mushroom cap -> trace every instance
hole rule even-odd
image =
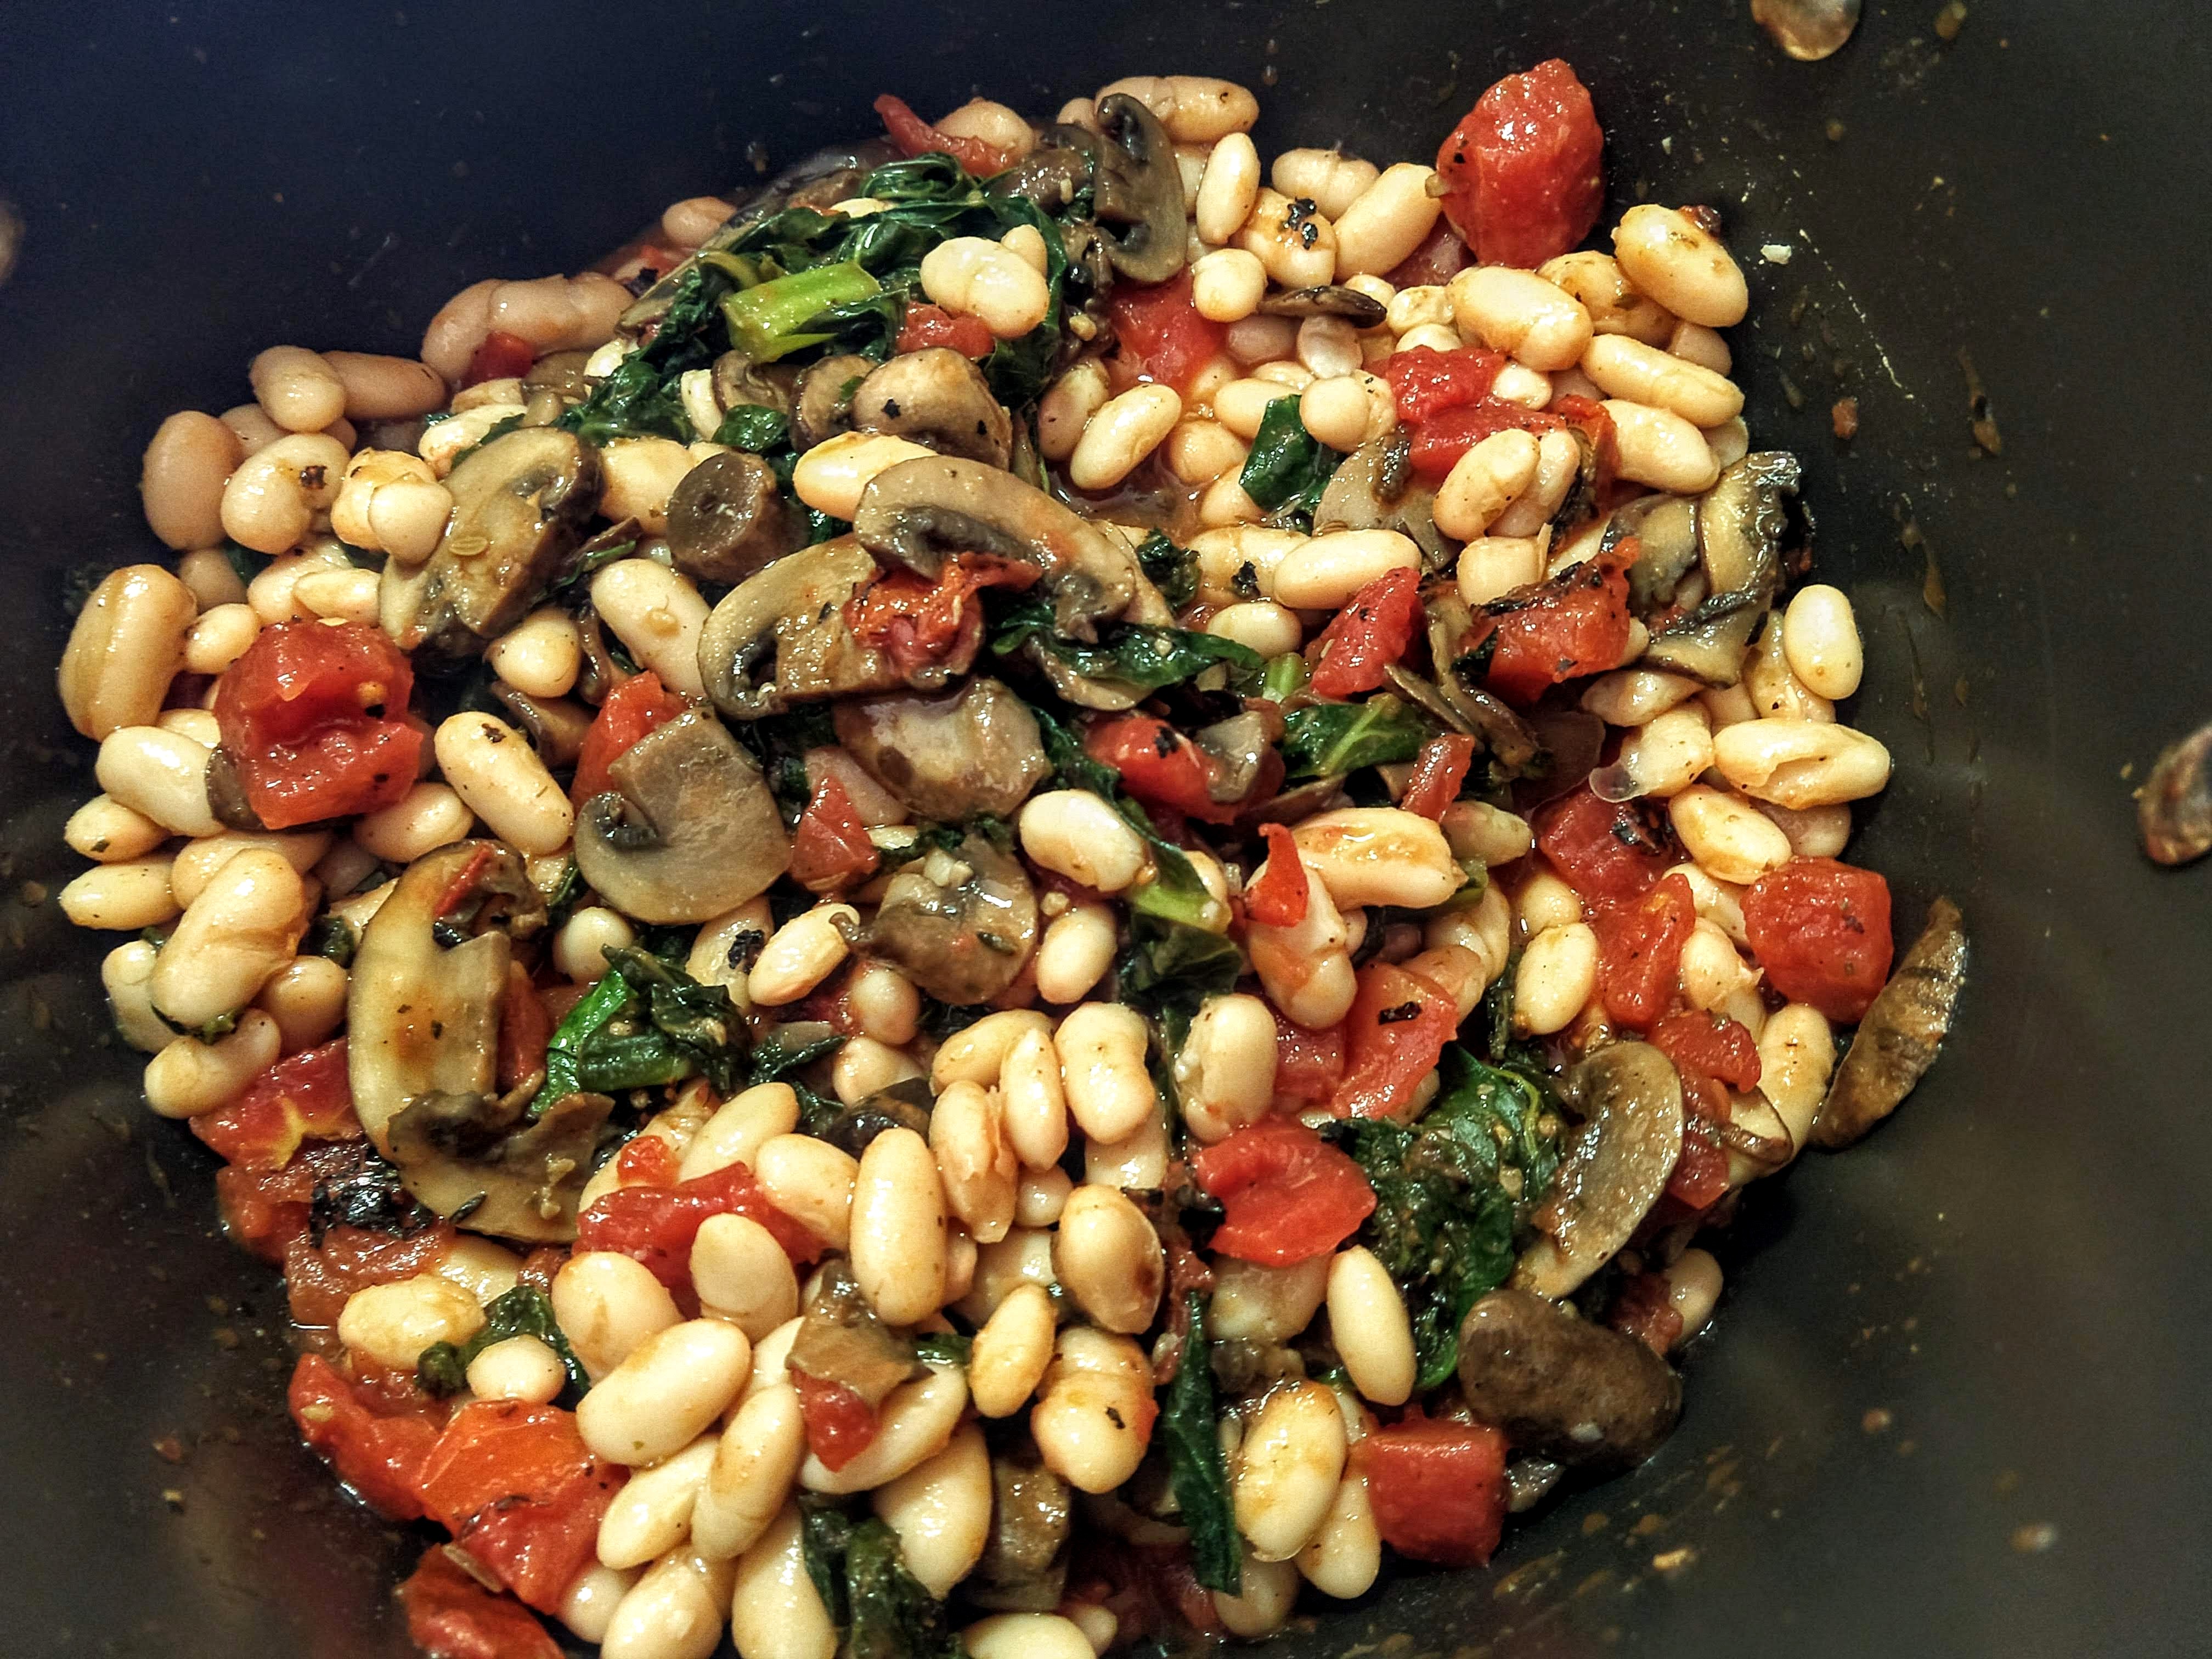
[[[1570,1097],[1578,1100],[1586,1120],[1575,1133],[1550,1192],[1534,1217],[1541,1236],[1523,1253],[1514,1275],[1513,1285],[1555,1299],[1567,1295],[1625,1245],[1662,1194],[1680,1154],[1685,1109],[1679,1077],[1666,1054],[1646,1042],[1626,1042],[1608,1045],[1582,1061],[1570,1076]]]
[[[870,927],[866,945],[871,953],[896,966],[927,994],[954,1006],[986,1002],[1013,984],[1034,949],[1038,929],[1034,890],[1019,861],[981,834],[970,833],[953,854],[934,854],[906,866],[890,878]]]
[[[854,392],[850,404],[850,419],[856,428],[902,437],[939,452],[1004,470],[1012,454],[1012,421],[975,364],[961,354],[944,346],[900,354],[873,370]]]
[[[1157,283],[1172,277],[1187,262],[1188,242],[1182,187],[1172,141],[1154,113],[1137,98],[1118,92],[1097,100],[1097,112],[1102,137],[1093,151],[1096,218],[1105,232],[1108,255],[1116,274],[1135,283]]]
[[[732,584],[741,582],[803,545],[805,534],[799,517],[782,495],[775,473],[758,456],[734,449],[712,456],[687,472],[669,498],[667,540],[674,566],[680,572],[700,580]]]
[[[714,705],[729,719],[748,720],[781,712],[793,702],[892,690],[907,684],[894,662],[855,638],[844,614],[847,603],[879,576],[879,567],[855,539],[842,538],[795,552],[759,571],[717,602],[701,633],[700,663],[703,682]]]
[[[950,696],[927,698],[907,694],[838,704],[833,716],[839,742],[866,770],[925,822],[960,823],[981,814],[1010,819],[1038,783],[1050,773],[1036,719],[1027,706],[1000,681],[979,675]]]
[[[619,756],[608,768],[613,788],[585,802],[575,827],[574,859],[585,883],[624,914],[654,923],[702,922],[763,893],[788,866],[791,848],[775,801],[753,758],[711,713],[696,710],[659,727]]]

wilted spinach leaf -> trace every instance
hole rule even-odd
[[[1206,1335],[1206,1304],[1195,1291],[1187,1296],[1190,1328],[1175,1379],[1170,1385],[1157,1427],[1166,1452],[1170,1485],[1184,1525],[1189,1530],[1194,1573],[1200,1584],[1233,1595],[1241,1594],[1242,1555],[1215,1415],[1210,1346]]]
[[[1256,692],[1265,660],[1247,647],[1218,635],[1156,625],[1117,623],[1100,629],[1100,643],[1091,646],[1060,636],[1053,629],[1049,602],[1030,598],[1008,610],[993,636],[993,651],[1008,656],[1030,645],[1054,656],[1086,680],[1121,684],[1143,695],[1192,679],[1219,663],[1228,665],[1231,690]]]
[[[441,1397],[459,1392],[466,1384],[466,1369],[478,1354],[495,1343],[524,1334],[543,1341],[558,1355],[567,1373],[568,1389],[580,1393],[591,1384],[555,1318],[550,1298],[544,1291],[525,1284],[503,1293],[485,1306],[485,1324],[465,1345],[442,1341],[425,1349],[417,1362],[416,1378],[427,1393]]]
[[[732,1091],[742,1072],[746,1044],[745,1027],[722,986],[701,984],[683,970],[644,949],[617,947],[605,951],[609,971],[559,1024],[548,1046],[545,1082],[530,1106],[533,1118],[571,1092],[610,1093],[702,1075],[722,1094]]]
[[[1297,396],[1286,394],[1267,404],[1238,480],[1253,501],[1267,511],[1304,514],[1309,521],[1328,480],[1344,458],[1344,453],[1321,443],[1306,431],[1299,417]]]
[[[1368,767],[1413,760],[1437,728],[1429,717],[1416,707],[1386,692],[1354,703],[1322,703],[1294,708],[1286,714],[1280,747],[1288,777],[1293,780],[1341,775]]]
[[[852,1659],[966,1659],[966,1650],[946,1605],[927,1590],[905,1565],[896,1534],[881,1519],[859,1520],[833,1500],[804,1494],[800,1497],[802,1562],[827,1611],[845,1632],[840,1653]]]

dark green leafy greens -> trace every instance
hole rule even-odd
[[[802,1562],[826,1610],[845,1633],[839,1652],[848,1659],[967,1659],[967,1650],[948,1608],[915,1578],[904,1564],[896,1533],[880,1518],[859,1519],[836,1501],[809,1495],[800,1498]]]
[[[525,1284],[503,1293],[485,1306],[485,1324],[465,1344],[441,1342],[424,1349],[417,1363],[416,1378],[426,1392],[440,1398],[460,1392],[466,1385],[466,1370],[477,1355],[493,1344],[520,1335],[530,1335],[548,1345],[562,1360],[569,1389],[580,1393],[589,1387],[588,1378],[558,1325],[546,1292]]]
[[[1199,580],[1195,554],[1171,541],[1164,532],[1153,531],[1139,547],[1136,553],[1141,568],[1172,608],[1179,611],[1195,597]]]
[[[1302,517],[1307,528],[1329,478],[1344,459],[1344,453],[1322,444],[1308,433],[1298,416],[1299,398],[1289,394],[1268,403],[1239,477],[1239,483],[1254,502],[1267,512]]]
[[[1458,1328],[1477,1299],[1505,1281],[1514,1267],[1516,1228],[1550,1183],[1559,1162],[1559,1120],[1540,1075],[1516,1064],[1493,1067],[1455,1044],[1442,1057],[1443,1085],[1433,1106],[1411,1126],[1380,1121],[1358,1122],[1345,1132],[1348,1149],[1369,1176],[1378,1202],[1360,1236],[1399,1285],[1413,1323],[1422,1389],[1436,1387],[1450,1378],[1456,1364]]]
[[[1294,780],[1342,775],[1366,767],[1412,761],[1437,727],[1418,707],[1387,693],[1358,702],[1313,704],[1291,709],[1286,715],[1280,747],[1288,778]]]
[[[1170,1480],[1183,1524],[1189,1531],[1194,1574],[1200,1584],[1232,1595],[1241,1594],[1242,1554],[1215,1413],[1209,1345],[1206,1334],[1206,1304],[1194,1291],[1187,1298],[1190,1329],[1175,1378],[1170,1385],[1157,1428],[1165,1449]]]
[[[621,437],[658,435],[688,442],[696,435],[681,400],[679,381],[684,372],[709,366],[728,342],[718,304],[737,284],[729,270],[702,259],[691,264],[680,279],[671,304],[651,339],[626,355],[584,402],[564,412],[556,423],[598,447]]]
[[[1228,666],[1230,689],[1243,693],[1257,692],[1265,660],[1249,647],[1218,635],[1168,627],[1128,623],[1110,624],[1101,629],[1100,643],[1091,646],[1060,636],[1053,629],[1050,601],[1035,597],[1008,609],[993,635],[993,651],[999,655],[1012,655],[1029,645],[1048,653],[1085,679],[1119,684],[1144,695],[1193,679],[1218,664]]]
[[[533,1118],[572,1092],[608,1093],[703,1076],[725,1095],[735,1088],[745,1060],[745,1027],[722,986],[700,984],[686,972],[645,950],[611,947],[605,953],[610,970],[562,1021],[548,1045],[545,1080],[530,1109]]]
[[[728,410],[713,437],[715,443],[763,454],[787,443],[789,434],[789,418],[781,411],[763,404],[741,404]]]
[[[301,940],[298,954],[325,957],[343,967],[350,965],[359,942],[359,929],[344,917],[328,912],[310,925]]]

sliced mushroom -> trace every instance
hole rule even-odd
[[[1093,180],[1098,137],[1084,129],[1058,123],[1046,130],[1030,153],[991,181],[990,191],[997,196],[1024,198],[1054,216],[1063,212]]]
[[[1698,562],[1695,502],[1681,497],[1656,494],[1626,503],[1614,513],[1601,539],[1608,549],[1629,534],[1638,537],[1639,546],[1638,558],[1626,572],[1632,606],[1638,616],[1646,616],[1672,602],[1678,585]]]
[[[1123,93],[1100,99],[1096,107],[1103,140],[1095,152],[1095,216],[1105,231],[1109,258],[1118,275],[1137,283],[1158,283],[1171,277],[1185,264],[1188,251],[1185,203],[1173,143],[1156,116],[1139,100]]]
[[[851,429],[851,410],[858,389],[878,366],[870,358],[848,354],[825,358],[803,370],[799,378],[791,410],[793,448],[802,453],[837,434]]]
[[[1028,483],[975,461],[950,457],[912,459],[884,470],[868,483],[854,517],[854,533],[860,544],[889,564],[902,565],[933,579],[949,553],[971,551],[1027,561],[1042,568],[1045,589],[1053,601],[1055,629],[1065,637],[1093,643],[1098,623],[1122,617],[1148,592],[1157,598],[1129,546],[1118,535],[1083,518]]]
[[[532,696],[495,681],[491,694],[514,718],[514,723],[528,735],[534,750],[550,769],[560,770],[574,764],[594,717],[592,710],[566,698],[542,698]]]
[[[629,915],[657,923],[697,922],[722,914],[764,891],[789,865],[791,848],[776,805],[753,757],[711,714],[696,710],[663,726],[626,750],[608,767],[613,788],[585,802],[576,823],[574,854],[580,878],[605,899]]]
[[[1522,1290],[1500,1290],[1480,1298],[1463,1322],[1459,1336],[1458,1375],[1468,1407],[1477,1419],[1503,1430],[1515,1449],[1583,1468],[1622,1469],[1642,1463],[1663,1443],[1679,1419],[1682,1396],[1680,1377],[1644,1342],[1575,1316],[1542,1297]]]
[[[1423,596],[1426,632],[1438,695],[1459,717],[1454,723],[1481,738],[1497,767],[1508,775],[1521,775],[1537,760],[1541,751],[1541,741],[1526,720],[1457,668],[1459,647],[1474,627],[1473,611],[1453,583],[1431,583]]]
[[[2160,752],[2148,776],[2138,803],[2138,830],[2147,856],[2164,866],[2186,864],[2212,850],[2212,724],[2208,724]],[[216,799],[214,810],[228,823],[223,803]],[[210,794],[214,795],[215,771],[211,762],[210,772]]]
[[[1340,319],[1362,330],[1376,327],[1385,320],[1386,307],[1370,295],[1346,287],[1331,284],[1290,290],[1262,299],[1258,309],[1261,314],[1298,319],[1322,317]]]
[[[235,763],[226,749],[219,744],[211,750],[204,774],[210,810],[217,820],[228,829],[265,834],[267,829],[246,798]]]
[[[1422,550],[1424,568],[1441,571],[1456,557],[1456,546],[1437,529],[1433,517],[1434,489],[1417,479],[1410,463],[1410,434],[1405,428],[1397,428],[1354,450],[1332,475],[1314,512],[1314,532],[1317,534],[1340,530],[1389,529],[1408,535]]]
[[[917,1077],[876,1091],[856,1103],[841,1108],[817,1129],[810,1131],[856,1159],[880,1133],[890,1128],[904,1127],[927,1137],[933,1098],[927,1080]]]
[[[852,397],[849,416],[855,428],[902,437],[948,455],[962,457],[1001,469],[1007,467],[1012,450],[1012,420],[972,361],[949,348],[933,347],[898,355],[871,373]]]
[[[518,429],[492,440],[464,458],[445,481],[455,503],[446,534],[428,562],[410,571],[395,559],[386,565],[380,592],[380,623],[405,651],[426,646],[453,651],[471,650],[518,623],[582,538],[582,526],[597,507],[601,477],[597,452],[568,432],[543,427]]]
[[[894,662],[856,639],[846,617],[846,605],[880,574],[879,568],[856,540],[848,536],[811,547],[771,564],[721,598],[701,632],[700,662],[705,686],[716,708],[728,718],[748,720],[781,712],[795,702],[892,690],[908,684]]]
[[[1050,775],[1036,719],[1025,703],[998,680],[977,676],[951,696],[933,698],[898,696],[863,702],[840,702],[833,715],[839,742],[859,763],[924,821],[954,824],[983,814],[1010,820],[1037,784]]]
[[[1569,1076],[1569,1095],[1584,1114],[1549,1193],[1533,1216],[1541,1236],[1522,1255],[1511,1281],[1516,1286],[1557,1299],[1570,1293],[1625,1244],[1664,1190],[1681,1152],[1684,1110],[1679,1077],[1665,1054],[1644,1042],[1625,1042],[1605,1047],[1582,1061]]]
[[[1752,638],[1780,585],[1782,544],[1791,526],[1790,503],[1797,490],[1801,466],[1787,452],[1760,452],[1747,455],[1727,469],[1696,505],[1697,541],[1711,596],[1686,616],[1654,632],[1640,665],[1693,678],[1708,685],[1723,687],[1738,683]]]
[[[1024,1436],[1013,1445],[994,1452],[991,1459],[994,1495],[990,1534],[972,1577],[961,1586],[964,1595],[980,1607],[1008,1612],[1049,1612],[1061,1601],[1073,1523],[1072,1487],[1045,1466],[1034,1443]]]
[[[1863,1017],[1814,1121],[1812,1139],[1824,1147],[1837,1148],[1850,1145],[1895,1110],[1936,1060],[1965,981],[1968,945],[1959,910],[1948,898],[1939,896],[1931,906],[1929,920]]]
[[[866,940],[867,951],[897,967],[927,994],[951,1006],[985,1003],[1013,984],[1035,947],[1038,915],[1032,886],[1019,861],[981,834],[970,833],[954,852],[934,851],[902,869],[888,882]]]
[[[1274,742],[1280,735],[1280,716],[1272,720],[1259,712],[1249,710],[1197,730],[1191,734],[1193,744],[1216,763],[1206,769],[1207,796],[1217,806],[1237,807],[1255,796],[1271,797],[1283,778],[1283,761]]]
[[[788,1355],[788,1365],[815,1378],[840,1384],[857,1394],[872,1411],[897,1387],[923,1373],[912,1341],[894,1333],[874,1312],[844,1257],[832,1257],[820,1270]]]
[[[675,568],[696,579],[728,584],[739,583],[805,544],[802,519],[782,495],[775,472],[755,454],[733,450],[714,455],[687,472],[669,498],[667,539]]]
[[[714,363],[712,385],[718,406],[726,410],[745,405],[766,407],[789,416],[793,406],[799,369],[786,363],[757,365],[745,353],[734,349],[724,353]]]
[[[481,1231],[533,1242],[573,1237],[576,1204],[608,1103],[603,1097],[575,1095],[531,1123],[521,1096],[502,1100],[495,1095],[500,1012],[508,979],[509,936],[495,921],[523,935],[544,926],[544,905],[517,854],[495,842],[467,840],[416,859],[363,930],[350,969],[348,1004],[349,1078],[355,1108],[370,1139],[397,1166],[410,1193],[431,1208]],[[452,927],[460,915],[478,932],[450,948],[433,929]],[[465,884],[463,896],[475,901],[456,907],[453,890]]]

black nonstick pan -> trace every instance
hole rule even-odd
[[[136,1059],[105,1033],[96,939],[41,901],[75,872],[59,826],[92,786],[90,746],[70,734],[52,693],[71,580],[153,553],[134,490],[140,450],[166,411],[239,402],[252,353],[274,341],[411,352],[432,310],[468,281],[582,268],[676,198],[732,186],[825,141],[872,132],[868,100],[888,89],[932,112],[979,91],[1035,111],[1125,73],[1188,70],[1234,76],[1261,93],[1262,150],[1337,141],[1382,160],[1426,154],[1483,86],[1545,56],[1568,57],[1597,98],[1614,199],[1713,204],[1754,277],[1753,317],[1736,343],[1755,434],[1803,456],[1822,573],[1852,592],[1869,651],[1856,720],[1896,754],[1896,782],[1863,819],[1854,856],[1891,874],[1905,932],[1938,892],[1957,899],[1974,939],[1973,977],[1949,1051],[1899,1116],[1847,1155],[1813,1154],[1746,1205],[1717,1328],[1687,1353],[1684,1426],[1644,1470],[1557,1501],[1482,1573],[1413,1579],[1299,1626],[1285,1654],[1547,1656],[2200,1655],[2212,1645],[2212,1336],[2203,1305],[2212,1272],[2212,866],[2160,872],[2136,850],[2131,793],[2159,746],[2212,715],[2212,602],[2200,516],[2212,431],[2202,270],[2212,230],[2203,74],[2212,30],[2194,6],[1976,0],[1939,35],[1936,0],[1875,4],[1838,57],[1803,65],[1776,52],[1737,0],[994,6],[480,0],[466,6],[14,1],[1,10],[0,473],[0,562],[12,647],[0,661],[0,1653],[355,1659],[408,1651],[389,1589],[418,1545],[344,1503],[284,1419],[281,1287],[217,1235],[206,1152],[137,1103]],[[1858,399],[1857,437],[1832,435],[1837,397]]]

